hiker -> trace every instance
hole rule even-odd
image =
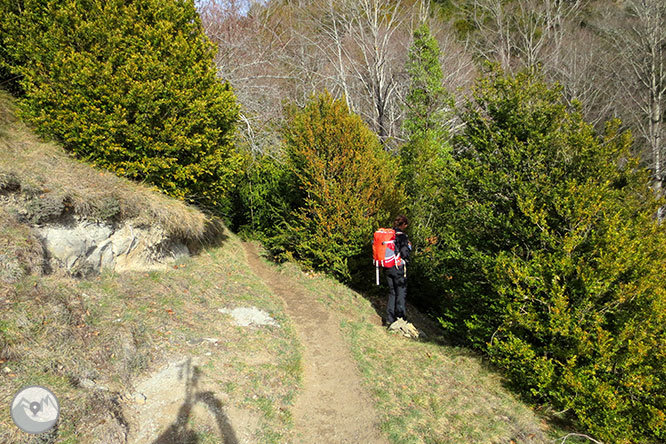
[[[409,257],[411,250],[411,243],[404,231],[407,227],[409,223],[407,217],[403,215],[400,215],[395,218],[393,225],[393,230],[395,230],[395,253],[400,255],[401,261],[401,265],[385,268],[385,272],[389,288],[387,311],[386,325],[389,326],[399,318],[406,319],[406,304],[407,282],[406,269],[409,262]]]

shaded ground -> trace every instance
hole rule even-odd
[[[548,410],[536,412],[508,390],[500,373],[485,362],[482,356],[467,349],[447,344],[436,324],[407,304],[407,319],[429,335],[425,339],[413,340],[397,334],[389,334],[377,321],[385,312],[385,295],[379,296],[381,292],[372,292],[374,296],[362,295],[322,273],[302,273],[295,265],[285,264],[281,268],[290,279],[300,284],[308,294],[324,304],[340,319],[341,331],[362,374],[364,386],[372,396],[381,424],[381,431],[395,444],[425,444],[436,443],[459,444],[482,443],[531,444],[546,444],[561,440],[568,432],[548,422]]]
[[[378,418],[370,398],[362,386],[360,373],[340,332],[338,319],[310,293],[306,291],[296,282],[274,270],[260,258],[254,245],[245,243],[249,263],[257,275],[279,296],[285,301],[287,314],[292,320],[303,347],[304,377],[303,386],[294,406],[295,434],[301,443],[388,443],[379,431]]]

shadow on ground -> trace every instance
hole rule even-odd
[[[213,247],[222,247],[229,239],[229,234],[230,230],[224,224],[222,220],[215,216],[208,214],[209,218],[205,225],[204,233],[201,239],[188,241],[187,246],[192,254],[199,254],[203,249]]]
[[[432,342],[441,345],[452,345],[451,338],[446,337],[445,332],[435,318],[421,311],[421,306],[417,304],[419,288],[413,281],[417,277],[412,277],[407,279],[406,316],[406,320],[414,325],[421,332],[426,334],[420,338],[421,341]],[[368,267],[366,272],[357,274],[348,285],[349,288],[364,297],[371,305],[384,324],[387,317],[387,306],[389,291],[384,269],[380,269],[379,280],[380,285],[376,285],[375,271],[374,267]]]
[[[201,371],[198,366],[193,366],[189,359],[180,365],[179,379],[185,379],[186,389],[185,400],[179,410],[177,417],[167,430],[160,435],[152,444],[196,444],[200,442],[200,436],[191,428],[192,410],[198,403],[202,403],[214,417],[217,427],[217,433],[222,444],[235,444],[239,443],[231,423],[224,411],[222,402],[216,398],[213,392],[199,390],[198,385],[201,375]]]
[[[384,269],[380,271],[379,279],[380,285],[375,285],[375,267],[368,261],[369,265],[365,268],[361,268],[356,273],[352,274],[350,281],[344,284],[350,289],[369,301],[379,318],[376,324],[383,325],[387,317],[387,303],[389,291]],[[422,312],[414,302],[418,299],[414,297],[414,292],[419,290],[408,279],[407,288],[406,315],[407,321],[413,324],[420,332],[425,333],[419,340],[426,342],[431,342],[440,345],[452,345],[455,341],[447,337],[440,324],[431,316]],[[260,256],[270,263],[278,265],[283,263],[269,252],[267,248],[262,246],[258,251]]]

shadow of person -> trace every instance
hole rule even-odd
[[[224,439],[224,444],[238,444],[238,441],[232,426],[227,416],[222,409],[222,403],[215,397],[213,392],[208,391],[197,393],[196,398],[196,402],[203,402],[214,415],[218,426],[220,436]]]
[[[188,429],[188,423],[191,412],[192,405],[187,404],[183,404],[179,410],[178,416],[175,422],[152,443],[155,444],[197,444],[199,441],[198,434],[194,431]]]
[[[213,392],[209,391],[199,392],[198,386],[202,373],[198,366],[192,366],[191,358],[179,365],[179,379],[185,379],[185,399],[174,421],[152,444],[196,444],[200,441],[198,435],[191,427],[192,408],[198,403],[203,403],[214,416],[222,444],[238,444],[238,440],[227,416],[224,412],[222,402],[216,398]]]

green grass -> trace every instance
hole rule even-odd
[[[548,443],[567,434],[565,428],[553,425],[550,417],[537,411],[538,407],[527,405],[507,388],[499,372],[487,364],[479,355],[466,349],[447,345],[441,337],[437,337],[437,326],[421,316],[419,327],[425,328],[431,334],[427,339],[416,341],[389,333],[378,324],[379,316],[368,299],[330,278],[323,275],[302,272],[292,264],[281,265],[284,274],[297,282],[337,313],[341,328],[362,374],[365,386],[371,394],[381,419],[381,428],[393,444],[468,443]],[[567,443],[586,442],[569,438]]]

